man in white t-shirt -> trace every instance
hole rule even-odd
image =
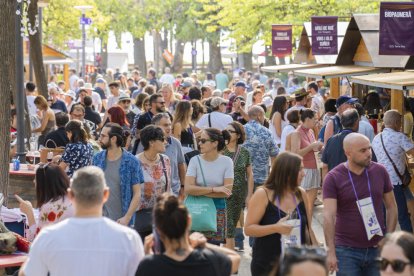
[[[34,101],[36,97],[34,94],[35,93],[36,85],[32,82],[27,82],[26,85],[26,95],[29,113],[32,116],[36,116],[37,114],[37,109],[34,103]]]
[[[225,129],[233,120],[231,116],[225,113],[226,109],[227,101],[222,98],[218,97],[213,97],[211,101],[210,106],[213,112],[206,114],[204,114],[197,123],[196,128],[203,129],[211,127],[221,130]]]
[[[75,208],[75,217],[70,218],[42,230],[32,244],[28,259],[20,270],[19,275],[40,275],[44,276],[51,275],[67,276],[98,275],[102,276],[125,275],[134,275],[140,262],[144,256],[143,246],[140,238],[134,230],[124,226],[102,216],[103,205],[107,201],[110,191],[106,185],[103,171],[99,167],[88,166],[75,171],[68,194]]]
[[[307,87],[307,91],[309,92],[312,99],[311,109],[316,113],[318,121],[321,120],[324,114],[324,101],[322,97],[318,92],[318,86],[316,82],[310,82]]]

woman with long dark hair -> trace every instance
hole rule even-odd
[[[244,205],[248,208],[248,203],[253,193],[253,173],[251,163],[250,155],[249,151],[242,146],[245,140],[245,133],[243,125],[235,121],[228,125],[226,129],[230,134],[230,140],[223,151],[223,155],[230,157],[233,161],[234,167],[234,182],[232,194],[227,200],[227,224],[226,243],[226,247],[234,250],[235,244],[235,229]]]
[[[277,261],[281,254],[283,245],[281,239],[281,235],[290,235],[293,227],[287,224],[288,217],[295,211],[300,221],[300,225],[299,244],[307,244],[311,243],[316,244],[316,240],[311,227],[311,214],[306,208],[308,201],[305,191],[299,186],[304,176],[302,159],[299,155],[288,152],[283,152],[278,155],[272,165],[271,173],[263,186],[257,189],[250,200],[249,205],[255,207],[248,209],[244,230],[246,234],[251,237],[256,237],[253,247],[251,267],[251,272],[253,276],[257,276],[268,275],[272,268],[273,264]]]
[[[240,256],[233,251],[213,245],[200,246],[198,241],[204,238],[194,234],[190,236],[191,224],[192,221],[187,209],[176,197],[165,193],[158,197],[157,201],[154,207],[153,214],[155,227],[154,234],[147,239],[145,244],[146,254],[148,254],[149,248],[153,248],[155,254],[147,257],[141,261],[136,274],[137,276],[156,275],[171,275],[190,276],[194,275],[203,276],[227,276],[236,272],[238,268],[240,260]]]
[[[178,103],[176,107],[174,118],[172,124],[173,128],[172,135],[179,140],[180,140],[184,153],[190,152],[191,151],[197,149],[194,143],[195,138],[194,135],[193,127],[191,119],[193,111],[193,106],[192,108],[191,102],[183,100]]]
[[[226,228],[226,200],[232,193],[233,182],[234,176],[233,163],[232,159],[221,154],[222,151],[230,139],[230,133],[226,130],[221,131],[214,128],[208,128],[201,131],[199,149],[201,154],[192,158],[189,163],[185,180],[185,193],[194,196],[204,196],[213,198],[216,209],[217,217],[217,232],[203,232],[210,242],[217,244],[224,243]]]
[[[280,148],[282,132],[285,126],[289,124],[288,122],[284,120],[285,116],[285,112],[287,111],[288,107],[288,102],[285,96],[280,96],[280,95],[275,97],[272,107],[270,115],[271,120],[269,126],[269,130],[270,130],[275,141]]]
[[[39,214],[36,222],[32,205],[30,201],[26,201],[17,195],[14,195],[20,204],[20,210],[26,215],[28,220],[27,223],[29,227],[24,233],[29,241],[32,241],[42,228],[50,224],[54,224],[74,215],[74,209],[71,202],[67,197],[67,190],[69,187],[70,180],[64,171],[57,165],[48,163],[44,164],[41,164],[36,171],[35,183],[36,187],[36,194],[37,206],[39,209]]]
[[[69,142],[66,146],[63,154],[61,158],[59,166],[64,169],[70,178],[76,170],[91,164],[93,155],[93,149],[92,145],[88,141],[88,135],[86,131],[82,122],[78,120],[71,120],[66,124],[65,129]]]

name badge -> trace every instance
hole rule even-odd
[[[383,233],[380,225],[376,216],[371,196],[363,199],[359,200],[356,201],[359,211],[362,217],[367,236],[368,240],[371,240],[375,235],[382,236],[383,236]]]

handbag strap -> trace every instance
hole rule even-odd
[[[380,137],[381,141],[384,151],[386,154],[389,160],[390,160],[393,167],[396,173],[399,177],[402,182],[402,176],[398,170],[395,164],[388,153],[386,149],[383,141],[383,136],[381,132]]]
[[[211,120],[211,113],[209,113],[208,116],[208,122],[210,129],[212,127]]]
[[[162,164],[163,170],[164,175],[166,180],[166,192],[170,191],[169,190],[169,186],[168,188],[169,183],[167,175],[167,172],[163,156],[162,155],[161,153],[160,155],[160,159]]]
[[[201,171],[202,176],[203,180],[203,183],[206,188],[207,186],[207,184],[206,183],[204,174],[200,159],[200,158],[198,155],[197,157]]]
[[[240,148],[242,147],[238,146],[235,154],[233,158],[233,161],[234,165],[235,165],[238,159],[240,152]]]

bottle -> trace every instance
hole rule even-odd
[[[20,160],[17,158],[13,160],[13,170],[15,171],[19,171],[20,169]]]

